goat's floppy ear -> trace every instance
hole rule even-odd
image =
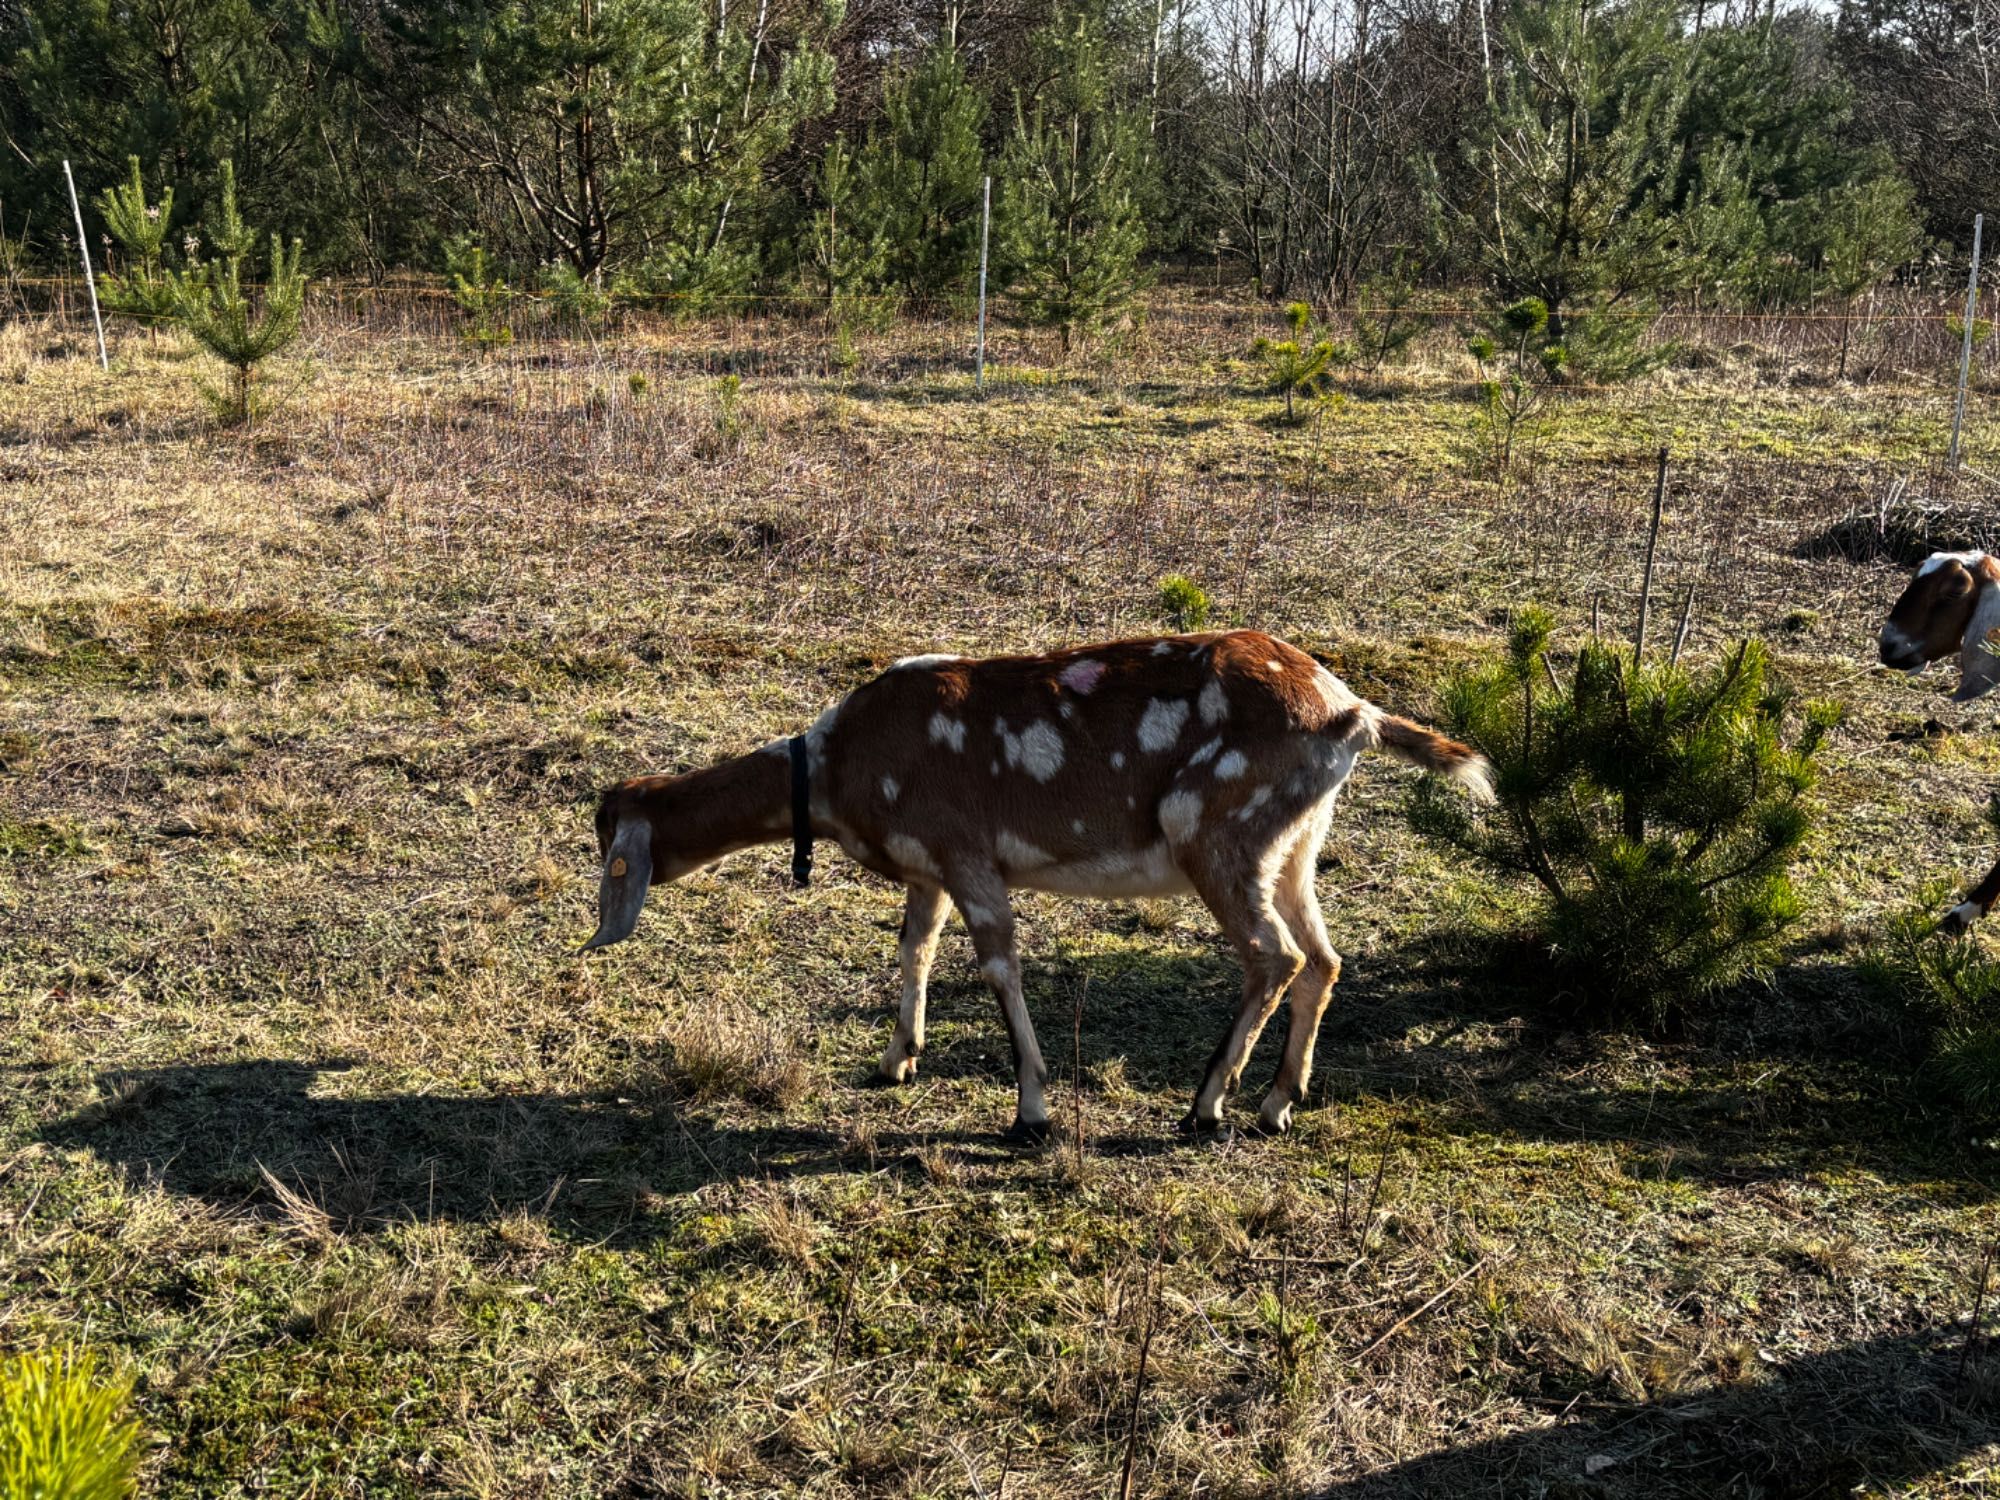
[[[579,951],[586,952],[619,942],[630,936],[639,918],[650,886],[652,873],[651,828],[649,821],[639,814],[628,812],[620,821],[606,854],[599,895],[599,924],[597,930]]]
[[[1975,570],[1973,575],[1977,591],[1972,612],[1961,641],[1960,657],[1961,679],[1959,687],[1951,694],[1952,701],[1963,702],[1979,697],[2000,685],[2000,641],[1995,633],[2000,631],[2000,585]]]

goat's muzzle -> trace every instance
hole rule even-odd
[[[1879,640],[1878,658],[1882,665],[1905,672],[1919,672],[1927,663],[1928,658],[1922,644],[1895,626],[1885,626]]]
[[[586,952],[621,942],[633,933],[642,910],[652,879],[651,829],[645,817],[629,816],[622,820],[605,855],[599,895],[599,923],[595,932],[579,951]]]

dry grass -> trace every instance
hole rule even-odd
[[[1890,486],[1955,506],[1991,503],[1987,481],[1933,470],[1950,410],[1922,338],[1884,335],[1841,387],[1819,324],[1722,327],[1715,352],[1626,391],[1579,393],[1504,486],[1465,471],[1474,413],[1449,326],[1314,423],[1283,427],[1239,360],[1262,313],[1173,293],[1127,344],[1053,371],[1042,343],[1002,329],[995,394],[973,400],[958,324],[860,335],[858,365],[837,369],[824,328],[780,319],[625,327],[592,344],[536,338],[481,360],[419,303],[322,310],[308,358],[274,374],[272,413],[248,433],[207,426],[177,346],[124,335],[105,377],[74,332],[18,320],[0,330],[0,1170],[0,1344],[87,1337],[134,1366],[158,1494],[757,1495],[1105,1495],[1134,1443],[1136,1494],[1664,1496],[1967,1493],[1999,1459],[1991,1360],[1958,1361],[1993,1213],[1991,1149],[1926,1089],[1920,1053],[1854,974],[1873,922],[1927,876],[1979,867],[1991,710],[1869,671],[1871,634],[1900,574],[1804,546]],[[1289,1139],[1180,1148],[1170,1132],[1235,993],[1234,968],[1198,909],[1024,900],[1029,996],[1054,1073],[1064,1145],[1037,1155],[1000,1148],[1012,1090],[1003,1034],[954,928],[941,957],[922,1079],[888,1094],[866,1087],[895,1002],[896,896],[833,856],[808,894],[788,889],[781,852],[735,859],[656,898],[638,941],[587,962],[594,789],[635,769],[692,765],[792,730],[891,657],[924,648],[994,650],[1154,628],[1161,575],[1193,576],[1221,609],[1327,652],[1362,691],[1411,712],[1529,596],[1583,618],[1629,599],[1654,444],[1678,455],[1660,566],[1670,598],[1697,584],[1695,650],[1768,631],[1792,683],[1851,699],[1807,881],[1814,917],[1784,971],[1674,1042],[1562,1033],[1543,1018],[1533,975],[1491,965],[1517,898],[1417,845],[1397,817],[1403,773],[1371,762],[1345,798],[1319,888],[1347,972],[1320,1041],[1320,1095]],[[2000,462],[2000,406],[1975,396],[1972,467]],[[1071,998],[1089,984],[1075,1069]]]

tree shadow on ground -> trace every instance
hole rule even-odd
[[[1545,971],[1525,949],[1443,932],[1350,959],[1319,1029],[1310,1110],[1334,1111],[1393,1100],[1428,1134],[1492,1136],[1557,1144],[1598,1141],[1644,1149],[1671,1175],[1734,1183],[1856,1168],[1893,1181],[1956,1181],[1975,1199],[2000,1189],[2000,1164],[1971,1141],[1967,1123],[1923,1077],[1922,1048],[1849,967],[1806,961],[1724,999],[1694,1027],[1668,1041],[1578,1021],[1551,994]],[[1149,953],[1141,946],[1084,960],[1027,961],[1025,979],[1044,1050],[1058,1080],[1070,1076],[1072,998],[1087,984],[1082,1033],[1084,1067],[1115,1056],[1136,1088],[1190,1098],[1239,998],[1240,971],[1220,943],[1207,955]],[[1234,1116],[1247,1122],[1276,1070],[1288,1022],[1283,1008],[1272,1017],[1246,1069]],[[962,1035],[925,1064],[939,1074],[994,1066],[990,1055],[959,1063],[955,1047],[989,1053],[1004,1041]]]
[[[1540,1496],[1579,1500],[1673,1500],[1678,1497],[1790,1500],[1887,1492],[1950,1467],[2000,1442],[2000,1364],[1990,1368],[1978,1352],[1960,1375],[1965,1333],[1925,1328],[1786,1361],[1752,1383],[1613,1407],[1572,1421],[1445,1449],[1316,1492],[1315,1500],[1411,1500],[1419,1496],[1494,1497]]]

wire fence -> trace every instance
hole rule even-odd
[[[971,294],[918,308],[897,297],[780,293],[660,293],[618,297],[594,317],[581,317],[560,293],[511,291],[500,314],[507,346],[493,357],[517,361],[619,361],[690,375],[852,380],[881,383],[972,382],[978,346],[978,305]],[[1842,307],[1613,309],[1595,316],[1639,322],[1638,345],[1668,371],[1726,376],[1756,392],[1832,383],[1936,390],[1947,405],[1958,381],[1964,292],[1896,287]],[[1289,335],[1282,308],[1218,277],[1184,274],[1162,280],[1111,327],[1071,341],[1023,318],[1012,298],[994,297],[989,312],[983,385],[995,394],[1019,393],[1074,379],[1142,381],[1147,368],[1171,363],[1177,385],[1221,393],[1255,379],[1254,341]],[[1476,380],[1480,372],[1465,346],[1494,309],[1461,292],[1420,292],[1406,305],[1323,310],[1313,334],[1352,342],[1366,325],[1416,330],[1408,343],[1391,355],[1371,359],[1365,349],[1340,368],[1338,382]],[[447,285],[414,277],[375,282],[328,280],[311,285],[305,320],[307,338],[329,347],[360,335],[465,344],[474,320]],[[12,279],[0,285],[0,317],[47,319],[72,334],[89,338],[90,310],[79,275]],[[1981,290],[1970,373],[1969,426],[1991,428],[2000,391],[2000,286]],[[1630,384],[1597,384],[1586,375],[1561,382],[1566,395],[1617,390],[1643,400]]]

